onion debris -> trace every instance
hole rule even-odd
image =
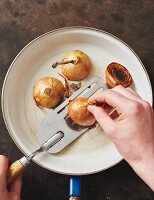
[[[67,78],[63,75],[59,73],[58,73],[63,79],[64,77],[65,83],[65,95],[63,95],[67,98],[70,97],[71,94],[70,89],[70,85]]]
[[[71,83],[70,87],[72,94],[75,90],[76,91],[81,88],[81,82],[77,82],[79,83]]]

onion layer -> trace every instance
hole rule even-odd
[[[109,64],[105,72],[106,81],[109,87],[113,88],[114,87],[118,85],[122,85],[124,87],[129,87],[132,83],[132,78],[128,70],[122,65],[118,63],[112,62],[114,63]]]
[[[68,79],[73,81],[77,81],[81,80],[85,78],[89,75],[91,70],[91,66],[92,66],[90,58],[86,54],[81,51],[77,50],[75,50],[67,53],[66,52],[62,61],[63,62],[71,61],[67,64],[62,64],[61,67],[62,72]]]
[[[90,126],[94,124],[96,120],[95,119],[95,118],[92,113],[90,113],[87,109],[88,104],[89,106],[88,101],[88,99],[86,98],[77,98],[73,100],[69,103],[68,107],[68,111],[69,115],[74,122],[79,125],[84,126]]]
[[[33,89],[33,96],[35,101],[38,106],[43,107],[52,108],[56,106],[62,98],[64,95],[64,87],[61,81],[55,78],[51,77],[43,77],[37,82]]]

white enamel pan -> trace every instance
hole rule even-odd
[[[81,83],[83,84],[89,80],[93,75],[97,75],[104,79],[104,73],[106,66],[112,62],[118,62],[125,66],[131,74],[133,78],[133,88],[141,97],[152,105],[152,91],[150,81],[147,73],[141,61],[131,48],[121,40],[110,34],[103,31],[91,28],[79,27],[72,27],[68,28],[64,28],[49,32],[37,38],[28,44],[17,56],[12,63],[8,71],[3,85],[2,94],[2,106],[3,116],[9,133],[15,143],[22,152],[27,156],[41,145],[38,139],[37,131],[40,123],[45,116],[50,110],[45,112],[38,108],[35,103],[32,96],[33,87],[37,80],[44,76],[51,76],[56,77],[63,82],[63,79],[57,74],[60,72],[60,68],[52,69],[51,66],[55,61],[60,60],[65,52],[77,49],[82,51],[89,55],[92,61],[93,67],[91,75]],[[82,175],[95,173],[106,169],[118,163],[122,158],[111,141],[107,137],[98,124],[97,127],[79,137],[78,139],[62,151],[56,154],[44,153],[46,152],[40,154],[33,159],[37,164],[49,170],[63,174],[76,175]]]

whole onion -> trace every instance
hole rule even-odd
[[[89,112],[87,108],[88,104],[88,99],[86,98],[77,98],[73,100],[69,103],[68,108],[68,113],[72,120],[77,124],[83,126],[90,126],[94,124],[96,120],[95,119],[95,118],[92,113]]]
[[[33,89],[33,96],[35,101],[38,106],[43,107],[52,108],[56,106],[62,98],[64,95],[64,87],[61,81],[55,78],[51,77],[43,77],[37,82]]]
[[[64,57],[61,63],[67,63],[65,64],[61,64],[61,68],[62,74],[66,76],[69,80],[76,81],[77,81],[81,80],[85,78],[89,75],[91,70],[91,66],[92,66],[90,58],[83,52],[78,50],[74,50],[67,53],[65,53]]]
[[[132,83],[132,78],[128,70],[122,65],[118,63],[112,62],[113,63],[109,64],[105,72],[106,81],[109,87],[113,88],[114,87],[118,85],[122,85],[124,87],[129,87]]]

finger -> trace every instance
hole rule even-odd
[[[118,113],[119,114],[127,112],[128,108],[125,106],[131,102],[131,100],[125,96],[115,91],[111,90],[105,90],[105,91],[97,93],[96,93],[88,99],[91,101],[96,101],[100,103],[106,103],[110,105],[111,107],[116,108],[116,110]]]
[[[1,191],[5,190],[6,186],[6,174],[8,167],[8,160],[5,156],[1,155],[0,156],[0,191]]]
[[[141,103],[142,101],[142,99],[130,88],[124,88],[124,87],[119,85],[119,86],[114,87],[112,90],[113,90],[119,93],[119,94],[123,95],[131,100],[136,101]]]
[[[88,110],[93,114],[100,125],[104,130],[106,133],[110,133],[113,128],[115,125],[115,123],[103,108],[98,106],[88,106]]]
[[[8,158],[2,155],[0,155],[0,173],[1,177],[3,177],[5,181],[6,177],[6,173],[8,168]]]
[[[141,97],[136,93],[138,92],[135,92],[132,88],[128,87],[126,89],[133,94],[138,97]]]
[[[18,196],[20,196],[22,185],[22,176],[17,177],[14,181],[14,182],[11,183],[9,190],[11,194]]]
[[[102,106],[100,105],[108,114],[111,118],[115,120],[116,119],[119,117],[118,113],[117,113],[115,108],[112,107],[107,104],[106,104]]]

